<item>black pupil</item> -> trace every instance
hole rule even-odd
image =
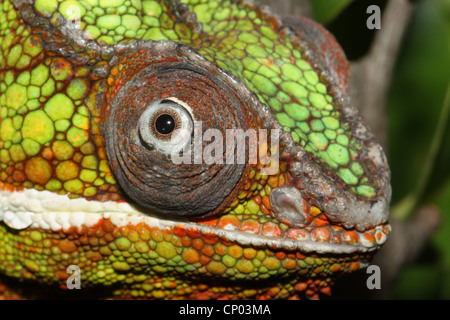
[[[158,133],[163,134],[170,134],[175,128],[175,121],[173,117],[171,115],[167,114],[162,114],[156,119],[155,126]]]

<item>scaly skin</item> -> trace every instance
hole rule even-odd
[[[231,299],[318,298],[320,292],[328,294],[336,276],[365,267],[376,250],[385,242],[390,230],[387,220],[390,196],[389,171],[384,154],[348,100],[348,65],[340,48],[324,29],[305,19],[281,20],[250,2],[230,1],[154,1],[58,0],[14,1],[4,0],[0,8],[0,118],[0,283],[0,293],[4,298],[55,296],[74,293],[66,287],[68,265],[80,267],[83,294],[93,297],[176,299]],[[172,163],[169,156],[151,146],[137,128],[140,115],[151,103],[166,99],[174,101],[190,112],[192,118],[203,123],[203,130],[216,127],[224,133],[226,128],[281,129],[279,149],[275,144],[258,146],[259,151],[270,155],[279,150],[279,171],[270,175],[262,173],[265,163],[226,166],[199,164],[180,166]]]

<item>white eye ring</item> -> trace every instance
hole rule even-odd
[[[183,151],[191,142],[191,138],[193,131],[193,121],[191,116],[185,107],[172,100],[166,99],[151,104],[142,114],[139,120],[139,133],[144,143],[148,146],[168,155]],[[171,119],[167,132],[158,131],[156,124],[161,117],[165,117],[167,119]]]

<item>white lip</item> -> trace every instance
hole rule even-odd
[[[82,226],[91,227],[105,219],[109,219],[115,225],[119,227],[144,223],[149,226],[161,229],[169,229],[182,225],[187,230],[192,229],[208,235],[214,234],[221,238],[243,245],[251,245],[255,247],[260,247],[277,249],[296,250],[307,252],[346,254],[360,252],[366,252],[376,250],[385,240],[374,245],[359,245],[359,246],[283,238],[279,237],[271,237],[234,230],[220,229],[187,221],[176,221],[160,219],[145,214],[127,203],[110,201],[105,202],[91,201],[84,199],[71,199],[65,195],[60,195],[47,191],[40,191],[32,189],[11,192],[0,190],[0,220],[12,229],[21,230],[29,227],[55,231],[67,230],[73,227],[81,228]]]
[[[71,199],[65,195],[59,195],[55,193],[47,191],[40,191],[33,189],[25,189],[25,190],[12,192],[0,191],[0,221],[3,221],[11,228],[19,230],[30,227],[35,228],[49,229],[56,231],[61,229],[67,230],[71,227],[80,227],[84,225],[91,227],[98,223],[102,219],[108,218],[116,225],[120,227],[129,224],[136,225],[143,222],[151,226],[156,226],[162,228],[170,227],[173,223],[145,215],[131,206],[127,203],[123,202],[108,201],[104,202],[96,201],[90,201],[81,198],[75,199]]]

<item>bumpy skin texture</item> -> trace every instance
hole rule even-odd
[[[390,230],[387,220],[390,196],[389,171],[384,154],[348,100],[348,63],[332,36],[313,22],[303,19],[280,20],[268,11],[246,1],[154,1],[58,0],[14,1],[4,0],[0,8],[0,106],[0,186],[1,190],[0,241],[0,294],[7,298],[39,297],[46,285],[48,295],[66,293],[67,266],[75,265],[80,268],[83,294],[95,297],[178,299],[229,299],[318,298],[320,292],[328,294],[337,275],[365,267],[373,254],[386,240]],[[193,118],[203,123],[202,133],[209,128],[228,129],[281,129],[280,145],[258,146],[267,155],[279,152],[278,171],[271,175],[262,174],[263,163],[224,166],[213,164],[174,165],[168,156],[141,142],[138,131],[139,117],[149,104],[164,99],[181,102],[189,107]]]

